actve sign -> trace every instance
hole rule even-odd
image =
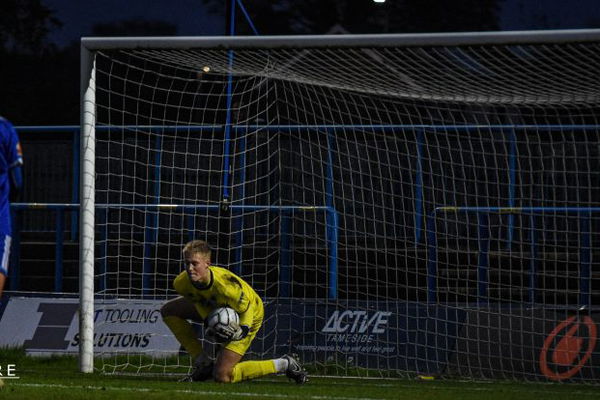
[[[347,310],[343,312],[334,311],[322,331],[326,333],[342,333],[346,332],[351,333],[365,333],[370,329],[370,333],[384,333],[388,322],[388,318],[393,313],[378,311],[371,316],[365,311],[357,311]]]
[[[385,332],[389,321],[388,320],[392,313],[385,311],[378,311],[372,314],[361,310],[348,310],[341,312],[336,310],[331,315],[321,332],[328,333],[327,338],[327,342],[337,342],[368,343],[374,339],[374,334],[380,334]]]
[[[540,355],[539,363],[542,373],[550,379],[558,381],[570,378],[580,371],[591,356],[596,345],[597,337],[597,329],[595,324],[590,316],[585,316],[581,319],[576,316],[571,316],[555,327],[545,340]]]

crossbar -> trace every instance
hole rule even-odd
[[[481,45],[498,44],[534,44],[576,42],[592,42],[600,40],[600,29],[574,29],[570,30],[503,31],[487,32],[428,33],[343,35],[258,36],[234,36],[174,37],[82,37],[81,42],[81,48],[88,50],[119,49],[181,49],[204,48],[237,49],[304,48],[381,47],[442,46]]]

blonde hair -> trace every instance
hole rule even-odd
[[[187,243],[183,248],[182,252],[184,256],[198,253],[207,256],[210,260],[211,254],[211,250],[207,242],[200,240],[194,240]]]

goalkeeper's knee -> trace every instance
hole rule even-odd
[[[222,383],[232,383],[233,379],[233,370],[231,369],[221,368],[215,367],[213,371],[214,377],[215,382]]]

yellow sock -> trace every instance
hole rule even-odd
[[[253,379],[263,376],[276,373],[275,365],[273,360],[266,360],[262,361],[247,361],[236,364],[232,372],[232,383]]]
[[[202,344],[197,338],[192,326],[187,320],[174,316],[167,316],[162,318],[164,322],[173,333],[175,337],[190,355],[193,361],[202,353]]]

